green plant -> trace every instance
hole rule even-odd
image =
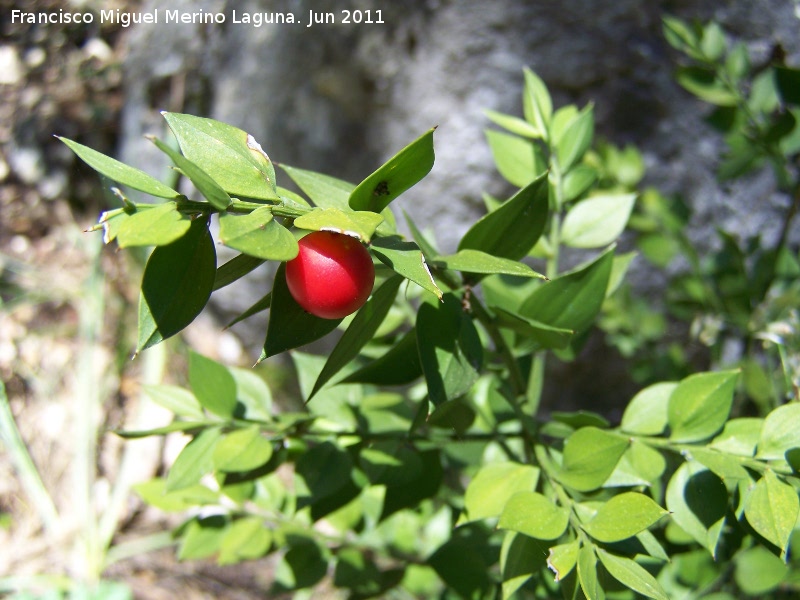
[[[326,231],[317,231],[300,238],[298,255],[286,263],[286,283],[292,296],[298,304],[311,314],[326,319],[340,319],[353,313],[365,303],[372,291],[375,275],[373,263],[368,252],[360,242],[346,234]]]
[[[211,294],[269,260],[280,262],[271,291],[234,321],[268,309],[271,317],[259,361],[290,350],[306,409],[298,413],[274,411],[268,382],[252,371],[225,366],[193,352],[189,360],[189,387],[148,386],[149,397],[176,413],[174,423],[158,429],[118,432],[127,438],[182,432],[191,437],[166,476],[137,486],[145,501],[170,512],[199,508],[176,532],[184,560],[215,556],[222,565],[281,552],[274,590],[304,592],[332,572],[332,583],[354,597],[571,598],[731,598],[738,588],[755,594],[780,589],[794,594],[792,534],[800,511],[797,478],[800,420],[797,404],[780,405],[762,418],[730,418],[739,370],[700,373],[648,386],[630,400],[618,427],[592,411],[554,412],[545,419],[539,410],[547,360],[572,361],[578,356],[606,303],[617,294],[633,254],[617,255],[615,244],[636,205],[634,186],[641,176],[634,152],[594,145],[594,107],[554,107],[543,80],[526,69],[522,118],[490,111],[489,118],[503,129],[486,132],[498,169],[519,190],[503,202],[486,197],[487,211],[462,237],[455,253],[442,255],[408,218],[412,240],[399,235],[389,204],[425,176],[433,164],[433,129],[420,137],[357,185],[284,164],[280,168],[308,198],[278,186],[272,162],[251,135],[229,125],[189,115],[164,114],[182,152],[153,140],[206,199],[193,201],[145,174],[68,140],[63,140],[88,164],[121,184],[165,200],[162,204],[126,203],[100,217],[106,240],[122,247],[154,246],[140,286],[138,353],[181,331],[203,308]],[[366,245],[377,263],[375,291],[351,319],[322,319],[302,309],[288,289],[285,263],[297,256],[296,230],[349,231]],[[218,214],[221,242],[242,254],[219,266],[208,222]],[[296,350],[338,329],[338,339],[327,357]],[[560,266],[565,252],[583,253],[583,262],[565,272]],[[528,264],[543,259],[543,275]]]

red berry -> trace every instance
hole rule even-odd
[[[287,286],[292,296],[303,309],[316,316],[327,319],[340,319],[356,311],[365,303],[371,293],[375,278],[374,267],[369,253],[359,240],[347,235],[324,231],[315,231],[298,240],[299,252],[295,258],[287,262],[285,271]]]

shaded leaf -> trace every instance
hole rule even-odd
[[[715,558],[728,506],[728,493],[723,482],[713,473],[705,467],[697,463],[689,462],[680,466],[673,475],[667,487],[665,498],[667,508],[671,513],[672,520],[687,534],[710,552]]]
[[[790,537],[800,514],[800,502],[797,491],[791,486],[779,479],[772,470],[767,470],[746,499],[744,513],[748,521],[755,531],[780,549],[785,561],[789,559],[787,553]]]
[[[390,386],[395,385],[404,385],[410,383],[422,375],[422,369],[417,348],[416,329],[411,328],[398,342],[394,344],[388,352],[342,379],[340,383],[360,383]]]
[[[671,439],[683,442],[706,440],[722,429],[729,416],[739,371],[724,371],[691,375],[680,382],[670,397],[668,407],[668,420],[671,431]]]
[[[237,405],[236,382],[227,368],[219,363],[195,352],[191,352],[189,359],[189,381],[194,395],[205,408],[221,417],[228,418],[232,417],[236,411]]]
[[[598,555],[604,567],[615,579],[627,587],[644,596],[658,600],[669,600],[669,597],[659,582],[643,567],[629,558],[613,554],[598,548]]]
[[[213,240],[208,230],[206,219],[195,219],[185,235],[169,245],[156,247],[146,263],[142,281],[138,315],[138,338],[137,353],[164,340],[180,331],[192,322],[205,306],[211,294],[216,272],[216,254]]]
[[[355,186],[348,182],[326,175],[281,164],[280,166],[306,195],[310,198],[315,205],[321,208],[335,208],[343,210],[349,210],[348,199]]]
[[[256,425],[236,430],[227,434],[216,443],[212,456],[215,469],[225,472],[239,472],[253,470],[267,463],[273,454],[272,442],[261,436],[260,428]]]
[[[420,248],[416,243],[402,240],[399,235],[375,238],[372,242],[371,247],[372,252],[383,263],[397,273],[417,284],[424,289],[432,293],[441,301],[443,293],[433,278]]]

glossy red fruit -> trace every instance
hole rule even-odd
[[[298,256],[287,262],[285,272],[287,285],[292,296],[303,309],[316,316],[326,319],[340,319],[356,311],[366,302],[372,290],[375,276],[374,267],[369,253],[359,240],[346,235],[325,231],[315,231],[298,240],[299,250]]]

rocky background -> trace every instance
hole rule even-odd
[[[136,260],[97,246],[96,238],[81,233],[110,202],[107,187],[52,135],[64,135],[158,175],[168,173],[162,157],[142,135],[168,136],[160,110],[188,112],[223,120],[251,132],[274,160],[356,181],[435,124],[437,163],[429,176],[396,203],[420,225],[433,232],[443,250],[453,250],[461,233],[483,212],[482,191],[502,196],[512,192],[495,171],[483,131],[489,125],[484,108],[521,115],[522,66],[532,67],[550,87],[555,104],[595,102],[598,134],[617,145],[636,144],[647,159],[646,184],[683,195],[694,212],[691,234],[703,248],[714,242],[709,230],[717,225],[744,235],[775,236],[786,199],[774,193],[770,172],[721,188],[714,175],[722,141],[701,121],[708,108],[683,91],[672,78],[676,57],[661,36],[663,14],[704,21],[712,18],[764,59],[779,42],[795,66],[800,60],[800,8],[794,0],[561,0],[412,0],[335,2],[331,0],[221,1],[104,0],[0,2],[0,373],[24,439],[62,513],[84,518],[70,491],[71,445],[80,417],[71,412],[78,380],[75,364],[87,351],[96,352],[96,386],[103,394],[103,409],[91,417],[99,429],[122,425],[136,397],[141,364],[128,361],[135,326]],[[158,598],[251,597],[264,585],[265,571],[256,565],[240,571],[171,564],[171,550],[147,562],[117,568],[141,598]],[[60,555],[57,544],[39,539],[39,526],[8,462],[0,459],[0,577],[48,570],[81,576],[72,554]],[[247,284],[232,286],[190,333],[192,344],[203,352],[232,362],[251,363],[252,347],[263,341],[264,321],[253,320],[222,336],[215,321],[245,308],[268,289],[269,273]],[[225,12],[227,25],[25,25],[11,22],[11,11],[96,10],[102,9]],[[304,21],[310,9],[339,13],[346,7],[382,10],[384,25],[247,26],[230,24],[232,12],[293,12]],[[105,274],[105,318],[95,336],[87,338],[80,326],[93,269]],[[580,396],[598,376],[597,359],[561,374],[561,399]],[[121,447],[104,437],[98,451],[99,483],[113,481]],[[158,529],[160,521],[132,502],[123,515],[120,531]],[[641,262],[631,276],[645,293],[658,294],[660,279]],[[140,477],[157,472],[162,458],[142,459]],[[98,483],[97,505],[107,501]]]

